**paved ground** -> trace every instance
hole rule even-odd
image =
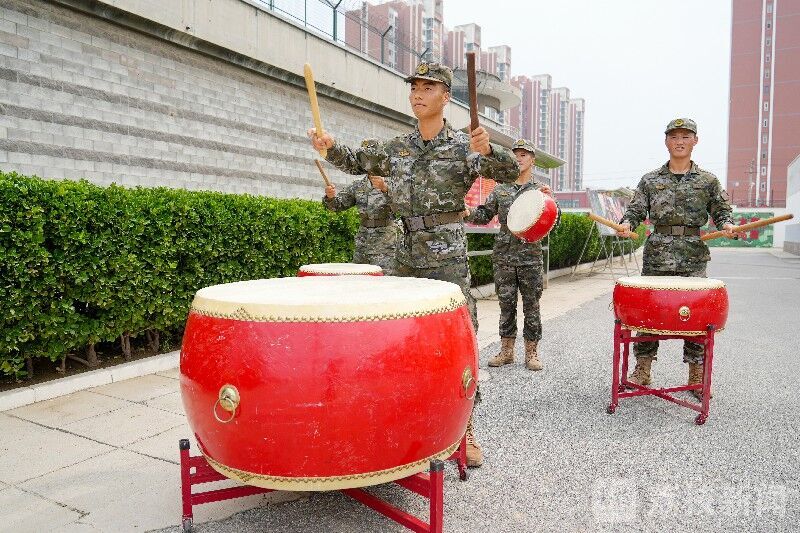
[[[694,426],[692,412],[652,397],[623,400],[615,415],[604,414],[609,395],[612,318],[610,310],[610,276],[554,281],[542,299],[546,338],[542,343],[545,371],[531,374],[520,365],[483,371],[484,402],[477,408],[477,432],[486,452],[486,465],[461,484],[449,464],[445,483],[446,531],[790,531],[800,522],[800,441],[796,436],[800,427],[796,333],[800,326],[796,305],[800,298],[800,258],[765,251],[715,250],[710,275],[727,281],[732,306],[727,330],[718,336],[711,416],[704,427]],[[177,524],[180,511],[176,440],[188,435],[173,370],[98,387],[0,414],[0,531],[145,531]],[[197,531],[404,531],[387,520],[335,493],[318,493],[287,503],[274,503],[274,495],[210,504],[196,509]],[[667,344],[653,370],[659,384],[684,383],[686,376],[676,343]],[[496,351],[496,302],[480,302],[482,363]],[[424,515],[425,502],[392,486],[371,489],[403,507]]]

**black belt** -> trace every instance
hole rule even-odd
[[[393,221],[389,219],[379,219],[361,218],[361,226],[368,228],[372,228],[385,227],[391,225]]]
[[[454,212],[434,213],[435,214],[407,217],[402,217],[402,221],[405,232],[421,231],[426,229],[430,229],[436,226],[454,223],[461,222],[463,217],[461,211],[452,211]]]
[[[700,236],[700,227],[677,225],[656,225],[655,228],[656,233],[673,236]]]

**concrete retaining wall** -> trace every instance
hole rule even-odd
[[[366,137],[385,138],[409,131],[413,123],[407,104],[407,86],[397,73],[293,25],[242,0],[190,0],[163,2],[144,0],[3,0],[0,10],[0,169],[51,178],[87,179],[102,186],[114,182],[128,186],[162,186],[287,197],[318,198],[323,190],[305,132],[312,122],[301,73],[304,61],[314,60],[325,127],[345,143],[357,144]],[[465,107],[451,103],[449,117],[458,128],[469,122]],[[354,178],[331,170],[333,181],[343,184]]]

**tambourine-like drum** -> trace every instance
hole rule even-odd
[[[691,277],[665,276],[636,276],[618,278],[613,293],[613,302],[615,314],[624,328],[659,334],[705,335],[708,325],[713,324],[718,332],[725,327],[729,307],[727,293],[724,282],[715,279]]]
[[[472,409],[477,377],[477,343],[463,294],[456,284],[429,279],[363,276],[319,276],[257,280],[214,286],[197,291],[186,326],[180,358],[181,391],[188,422],[208,463],[223,475],[252,485],[279,490],[333,490],[385,483],[426,470],[431,459],[449,457],[459,445]]]
[[[301,266],[297,274],[299,277],[310,276],[332,276],[355,275],[361,275],[382,276],[383,272],[380,266],[368,264],[346,263],[323,263],[319,264],[310,264]]]
[[[524,192],[515,199],[508,212],[507,225],[511,232],[518,237],[528,242],[536,242],[544,238],[552,229],[557,219],[558,210],[555,201],[549,196],[536,189],[532,189]]]

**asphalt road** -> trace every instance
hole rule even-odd
[[[541,347],[545,370],[531,373],[520,364],[489,371],[492,377],[483,384],[484,401],[476,408],[476,432],[487,456],[484,467],[472,471],[468,482],[458,482],[454,467],[447,465],[445,484],[445,530],[451,532],[564,531],[760,531],[797,531],[800,527],[800,414],[798,336],[800,323],[800,258],[777,256],[769,252],[715,250],[708,275],[726,281],[731,304],[727,327],[716,339],[713,400],[708,421],[702,426],[694,425],[694,412],[653,397],[623,399],[614,415],[605,414],[610,392],[613,321],[610,293],[545,323]],[[407,531],[339,493],[314,493],[307,499],[248,510],[219,522],[196,525],[197,532],[348,532]],[[682,363],[680,342],[664,342],[653,370],[656,385],[685,384],[688,367]],[[426,517],[427,502],[395,486],[381,486],[370,489],[393,503]],[[494,344],[481,353],[482,367],[498,347]]]

